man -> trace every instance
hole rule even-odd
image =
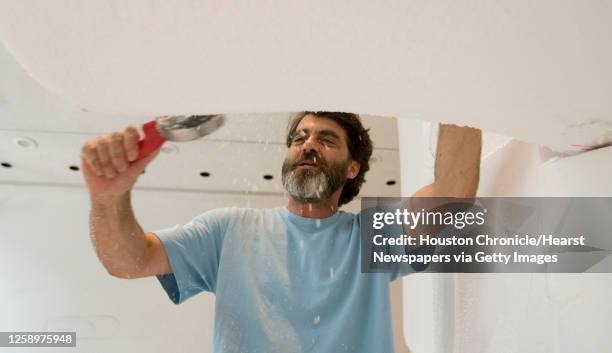
[[[389,282],[406,273],[360,273],[360,216],[337,209],[357,196],[368,168],[373,142],[355,114],[331,112],[302,112],[291,121],[287,137],[288,153],[282,167],[282,182],[289,195],[288,206],[268,209],[229,208],[209,210],[185,225],[152,232],[144,232],[137,222],[130,206],[130,191],[140,173],[159,151],[137,162],[139,133],[132,128],[88,141],[83,147],[82,164],[92,203],[91,218],[92,240],[100,260],[111,275],[122,278],[137,278],[155,275],[174,303],[178,304],[205,290],[216,294],[214,352],[393,352],[393,345],[389,298]],[[434,182],[418,191],[417,196],[473,197],[478,183],[481,136],[479,130],[442,125],[439,139]]]

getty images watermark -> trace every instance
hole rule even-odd
[[[427,272],[518,273],[612,273],[612,259],[610,255],[612,247],[612,198],[533,198],[480,198],[468,199],[446,198],[362,198],[361,222],[362,226],[362,272],[391,272],[409,273],[417,271]]]

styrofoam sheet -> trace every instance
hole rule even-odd
[[[130,114],[283,112],[302,110],[339,110],[376,115],[452,122],[469,125],[561,149],[573,148],[571,144],[596,144],[612,140],[612,41],[608,40],[612,29],[612,2],[555,1],[390,1],[382,3],[369,1],[270,1],[266,2],[186,1],[79,1],[61,0],[50,2],[23,0],[0,2],[0,38],[30,74],[46,88],[88,111],[117,114]]]

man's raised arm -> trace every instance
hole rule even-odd
[[[83,145],[81,157],[82,170],[89,192],[91,201],[90,224],[90,236],[96,253],[104,267],[111,275],[121,278],[136,278],[173,272],[161,241],[152,233],[145,233],[136,220],[131,206],[130,193],[140,174],[159,152],[159,148],[148,156],[138,160],[139,149],[138,144],[140,137],[138,132],[134,127],[129,127],[123,132],[101,135],[88,141]]]
[[[469,127],[461,127],[450,124],[440,124],[434,172],[435,177],[434,182],[418,190],[412,197],[449,197],[470,198],[475,197],[479,183],[482,137],[481,130]]]
[[[414,193],[407,203],[406,208],[410,211],[419,212],[424,204],[415,202],[417,197],[466,198],[475,198],[479,182],[482,139],[481,130],[469,127],[461,127],[450,124],[440,124],[436,155],[434,175],[434,182],[423,187]],[[406,234],[436,234],[444,227],[440,225],[427,226],[420,225],[413,229],[405,225],[404,230]],[[439,203],[429,199],[427,210],[444,206],[443,198]],[[410,247],[406,246],[407,253],[413,250],[419,246]]]

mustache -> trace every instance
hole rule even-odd
[[[327,165],[324,159],[316,153],[307,151],[303,153],[297,161],[293,163],[293,168],[295,168],[301,163],[306,162],[310,162],[318,166],[325,166]]]

